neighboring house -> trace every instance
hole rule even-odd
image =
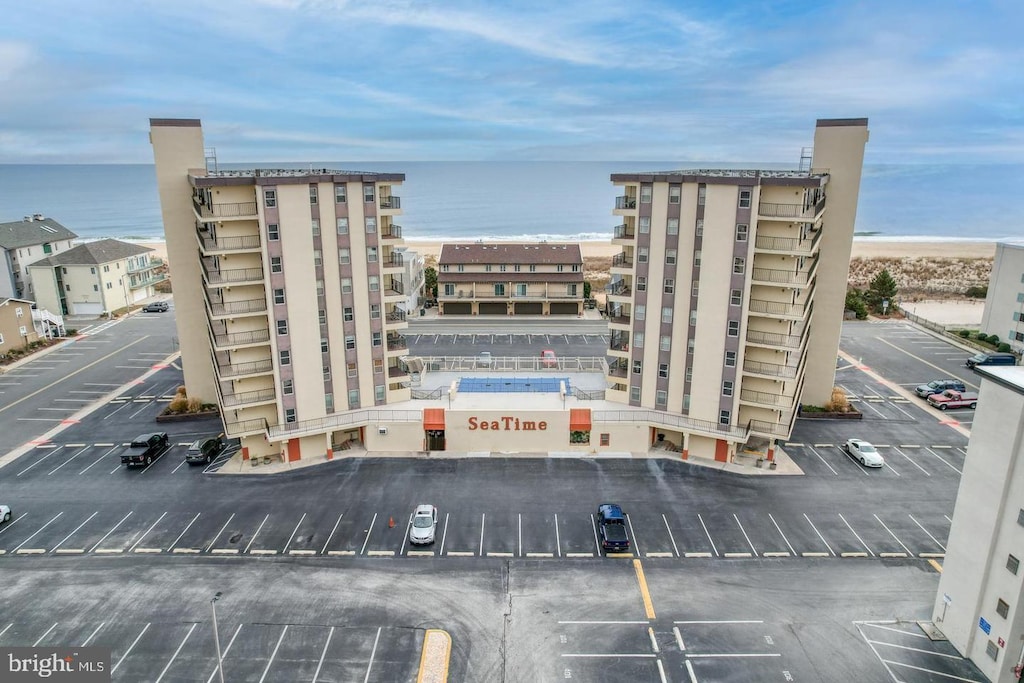
[[[416,309],[420,307],[424,295],[423,290],[425,280],[423,256],[405,247],[397,247],[391,257],[404,268],[400,279],[405,296],[405,301],[399,304],[399,308],[411,315],[416,316]]]
[[[1016,240],[997,243],[995,256],[980,330],[989,335],[995,335],[1010,345],[1011,349],[1019,354],[1024,350],[1024,241]]]
[[[15,222],[0,223],[0,297],[21,297],[30,300],[34,300],[34,292],[27,266],[42,259],[71,249],[77,235],[54,220],[38,213]]]
[[[79,245],[67,251],[33,263],[29,268],[35,285],[36,299],[38,307],[60,312],[64,315],[97,315],[118,310],[154,295],[154,284],[164,279],[166,275],[155,272],[159,265],[150,260],[149,253],[152,249],[112,239],[105,239]]]
[[[7,298],[0,300],[0,356],[4,355],[13,349],[21,348],[40,338],[33,325],[32,310],[32,302],[23,299]]]
[[[576,244],[538,242],[534,243],[475,243],[443,244],[438,262],[438,298],[440,315],[517,315],[580,314],[583,310],[583,263],[580,246]]]

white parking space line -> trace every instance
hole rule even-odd
[[[14,548],[12,552],[16,553],[29,541],[41,532],[65,513],[63,511],[54,516],[54,517],[33,533],[20,544]]]
[[[165,511],[139,538],[136,542],[129,547],[128,552],[133,552],[136,548],[142,541],[152,530],[169,512]]]
[[[757,557],[758,553],[742,525],[739,520],[737,515],[734,512],[733,516],[738,526],[751,549],[754,556]]]
[[[259,680],[259,683],[263,683],[265,680],[270,668],[271,667],[282,642],[289,627],[288,625],[285,625],[265,668]]]
[[[205,552],[209,552],[212,548],[216,541],[219,537],[224,531],[227,526],[231,521],[236,514],[232,512],[228,519],[222,527],[214,537],[210,544],[205,548]]]
[[[931,448],[925,446],[925,450],[938,459],[953,470],[959,474],[962,474],[962,470],[956,467],[942,457]]]
[[[106,420],[114,416],[118,412],[127,406],[131,405],[130,401],[129,403],[125,403],[108,414],[101,419]]]
[[[814,447],[809,446],[808,449],[816,456],[817,456],[826,467],[833,472],[833,474],[838,476],[838,472],[822,457]]]
[[[823,542],[830,553],[833,557],[837,556],[835,552],[817,528],[809,518],[805,512],[803,515],[808,523],[822,542]]]
[[[382,627],[379,627],[377,632],[371,652],[365,677],[363,683],[368,683],[375,657],[376,650],[378,645]]]
[[[45,632],[33,643],[33,647],[37,647],[45,638],[51,632],[56,628],[59,622],[56,622]]]
[[[94,462],[78,473],[79,475],[83,474],[100,462],[108,455],[114,451],[119,446],[113,446],[112,448],[99,456]]]
[[[446,537],[447,528],[449,520],[449,513],[446,513],[441,545],[439,555],[442,556],[444,555],[444,548]]]
[[[194,631],[198,624],[193,622],[193,624],[164,668],[154,683],[159,683],[170,668],[177,657]]]
[[[37,465],[41,463],[58,451],[60,449],[54,449],[38,460],[31,465],[27,467],[16,475],[19,477],[23,474],[27,472]]]
[[[0,637],[1,637],[13,626],[13,622],[4,627],[1,631],[0,629]]]
[[[929,472],[902,451],[900,448],[893,446],[893,450],[897,453],[902,456],[928,476],[931,476],[931,473]]]
[[[23,513],[18,516],[12,521],[5,524],[0,530],[0,534],[2,534],[11,528],[12,526],[26,517],[28,513]]]
[[[720,555],[706,526],[701,516],[698,512],[698,518],[703,529],[711,545],[716,557],[719,557]]]
[[[366,531],[366,535],[361,549],[359,554],[361,555],[365,554],[365,552],[375,521],[377,517],[377,513],[374,513],[371,523]]]
[[[197,513],[187,525],[184,529],[174,540],[167,548],[167,552],[173,552],[173,550],[176,546],[178,542],[184,535],[201,514],[202,513]]]
[[[637,538],[632,526],[630,518],[627,512],[625,516],[629,527],[633,543],[633,547],[638,558],[642,556]]]
[[[133,649],[151,625],[151,623],[147,623],[145,626],[129,647],[115,665],[111,668],[111,674],[115,673],[118,668],[129,655]]]
[[[556,543],[557,553],[558,557],[561,557],[560,538],[558,524],[558,517],[557,512],[554,516],[554,521],[556,537]]]
[[[99,624],[89,636],[81,645],[80,647],[86,647],[105,624],[105,621]]]
[[[899,544],[907,552],[908,556],[913,556],[913,554],[910,550],[896,535],[878,516],[877,514],[872,514],[875,518],[885,529]]]
[[[485,515],[486,514],[482,513],[481,518],[481,530],[480,534],[479,555],[483,556],[484,535],[485,523]]]
[[[316,683],[320,673],[327,652],[335,629],[333,625],[329,630],[328,637],[324,645],[316,670],[312,679],[312,683]],[[213,683],[211,681],[207,683]]]
[[[85,452],[89,450],[90,446],[86,446],[49,472],[48,473],[48,477],[63,467],[67,464],[71,462],[80,455]]]
[[[300,526],[304,520],[307,515],[304,512],[299,521],[296,525],[293,531],[286,544],[282,550],[282,554],[287,554],[288,547],[294,538]]]
[[[698,683],[698,679],[696,678],[694,670],[692,664],[689,660],[685,660],[685,664],[691,683]]]
[[[592,528],[595,542],[595,546],[597,554],[600,555],[601,551],[601,548],[596,529],[596,523],[593,515],[591,515],[590,519],[592,523]]]
[[[870,555],[870,556],[875,557],[875,553],[871,550],[859,535],[853,528],[841,513],[839,513],[838,516],[854,535],[864,548]]]
[[[268,513],[255,532],[243,551],[243,553],[248,553],[252,545],[265,524],[269,517],[269,513]]]
[[[522,530],[521,513],[517,514],[518,520],[518,556],[521,557],[523,556],[522,547]]]
[[[345,513],[339,514],[339,516],[321,551],[321,555],[327,552],[327,548],[341,521]]]
[[[890,405],[897,410],[905,415],[910,419],[916,421],[915,416],[904,410],[900,407],[897,403],[890,401]],[[901,399],[902,402],[902,396]]]
[[[177,471],[187,464],[187,461],[183,459],[172,471],[172,474],[176,473]]]
[[[50,551],[52,553],[56,551],[62,546],[65,541],[66,541],[78,531],[87,523],[97,515],[99,511],[95,511],[95,512],[79,525],[71,532],[53,547]]]
[[[227,645],[221,654],[221,665],[223,662],[223,658],[226,658],[233,644],[242,628],[242,624],[239,624],[236,629]],[[208,679],[207,678],[207,683],[213,683],[214,678],[220,669],[215,663],[215,666]],[[315,677],[313,682],[315,683]],[[333,626],[332,631],[333,633]]]
[[[662,517],[670,537],[671,542],[675,552],[676,558],[680,557],[680,553],[668,522],[665,514],[662,514]]]
[[[790,543],[771,513],[769,513],[769,517],[773,524],[780,534],[794,557],[798,555]]]
[[[89,552],[95,552],[99,545],[108,537],[126,520],[133,514],[133,511],[130,511],[113,527],[91,548],[90,548]]]
[[[410,515],[400,548],[399,555],[405,554],[405,548],[411,532],[412,519],[412,515]],[[436,533],[436,525],[435,527],[435,535]]]

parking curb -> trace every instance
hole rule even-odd
[[[447,631],[440,629],[427,629],[425,632],[420,662],[416,683],[446,683],[448,679],[452,641],[451,635]]]

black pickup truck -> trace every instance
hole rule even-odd
[[[627,533],[626,520],[620,507],[615,504],[605,503],[598,506],[598,521],[599,535],[602,549],[606,552],[630,552],[630,541]]]
[[[129,467],[137,465],[148,466],[168,449],[169,439],[166,433],[155,433],[143,434],[134,438],[131,443],[122,450],[120,456],[121,463]]]

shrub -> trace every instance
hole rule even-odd
[[[965,330],[960,330],[958,333],[960,337],[965,339],[969,339],[971,335],[971,331],[969,330],[963,329]]]
[[[1000,352],[1010,352],[1011,348],[1009,344],[1005,342],[1002,342],[998,344],[997,350]]]
[[[987,333],[980,332],[976,335],[978,340],[983,342],[987,341],[988,337]]]
[[[983,286],[972,286],[967,288],[964,293],[966,297],[977,298],[987,298],[987,285]]]
[[[176,389],[176,396],[180,396],[183,397],[187,396],[186,386],[182,385]]]
[[[989,335],[987,341],[991,344],[995,346],[999,344],[1000,342],[998,335],[992,334],[994,335]]]
[[[171,413],[185,413],[188,409],[188,399],[183,396],[179,395],[171,401],[168,408]]]
[[[198,398],[191,398],[187,400],[187,406],[188,412],[192,413],[196,413],[201,411],[202,407],[202,400]]]
[[[839,387],[834,387],[832,391],[830,400],[825,407],[829,412],[848,412],[850,407],[845,391]]]

